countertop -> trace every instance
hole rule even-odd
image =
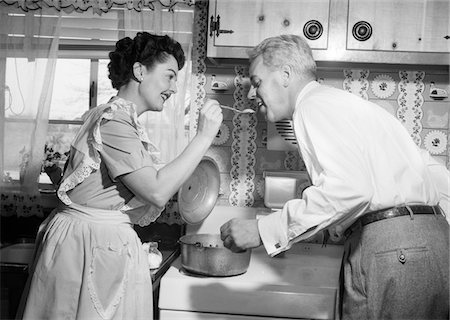
[[[168,250],[169,249],[163,250],[164,249],[159,250],[162,254],[163,257],[162,262],[159,268],[150,270],[151,277],[153,286],[153,290],[154,290],[159,286],[159,282],[161,278],[165,273],[168,269],[174,260],[178,257],[180,253],[180,249],[178,245],[176,248]]]

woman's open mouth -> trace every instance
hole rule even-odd
[[[169,93],[162,93],[161,96],[162,97],[164,102],[168,100],[170,98],[171,94]]]

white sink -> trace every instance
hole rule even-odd
[[[32,260],[34,251],[35,245],[34,243],[21,243],[17,244],[14,244],[0,249],[0,263],[11,264],[30,264]]]

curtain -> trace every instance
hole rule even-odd
[[[46,0],[0,0],[6,3],[15,5],[25,11],[34,10],[46,7],[53,7],[59,10],[63,10],[67,12],[82,12],[90,10],[99,15],[109,11],[114,6],[120,5],[130,10],[140,11],[144,8],[155,9],[155,5],[164,7],[172,12],[177,5],[182,4],[193,5],[195,0],[105,0]]]
[[[17,216],[43,215],[40,203],[40,194],[38,188],[38,180],[41,170],[48,124],[49,109],[52,93],[54,73],[56,63],[60,25],[60,18],[56,17],[50,28],[47,19],[40,9],[25,13],[0,4],[0,42],[1,46],[0,57],[2,73],[0,87],[5,91],[5,98],[0,100],[2,140],[1,147],[3,155],[0,164],[3,173],[1,199],[2,215],[10,215],[17,214]],[[17,25],[11,22],[11,12],[24,15],[23,30],[17,30]],[[12,176],[8,169],[19,166],[19,176]],[[40,37],[40,33],[44,28],[51,37]],[[20,126],[19,135],[16,127]],[[20,33],[21,37],[13,36]]]
[[[175,6],[176,1],[145,1],[148,8],[113,8],[99,17],[94,8],[90,10],[63,10],[52,5],[54,1],[45,1],[46,6],[33,8],[29,7],[45,2],[27,1],[0,0],[0,88],[4,88],[4,99],[0,99],[0,129],[2,133],[0,141],[0,173],[4,173],[1,182],[0,212],[2,216],[16,215],[21,216],[43,216],[41,204],[38,179],[42,168],[46,142],[55,67],[59,51],[64,45],[71,44],[74,31],[82,35],[76,44],[83,47],[95,43],[94,49],[86,51],[100,58],[98,47],[107,46],[112,50],[116,41],[125,36],[134,37],[138,31],[146,31],[157,34],[170,36],[182,44],[187,59],[183,70],[179,72],[177,85],[179,91],[168,100],[162,112],[147,112],[141,116],[140,121],[146,126],[150,140],[159,147],[162,165],[172,160],[183,150],[188,141],[188,110],[190,98],[192,36],[194,9],[188,1],[183,1],[179,6]],[[17,16],[23,16],[23,30],[17,30]],[[67,0],[65,4],[79,4],[83,2]],[[26,74],[20,74],[19,70],[23,70],[26,65]],[[83,3],[95,4],[95,0],[91,0]],[[16,134],[19,125],[21,134]],[[12,23],[12,13],[16,22]],[[106,50],[103,58],[108,58]],[[54,4],[63,3],[56,0]]]
[[[161,165],[167,164],[183,151],[188,141],[187,131],[185,131],[185,126],[190,99],[190,89],[191,69],[192,34],[194,14],[193,10],[172,13],[166,10],[158,10],[159,5],[155,5],[155,9],[151,14],[151,18],[147,14],[144,18],[141,13],[141,19],[135,19],[135,14],[128,12],[125,17],[125,26],[132,30],[140,29],[143,30],[151,30],[155,33],[161,35],[169,35],[181,44],[185,53],[186,58],[185,67],[178,73],[177,88],[177,93],[170,98],[166,103],[162,112],[147,112],[141,115],[140,120],[146,128],[150,140],[158,146],[160,150]],[[129,34],[130,38],[134,35]]]

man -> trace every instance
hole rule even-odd
[[[341,285],[342,294],[341,315],[343,319],[449,319],[449,227],[444,214],[449,218],[449,171],[442,165],[433,160],[428,153],[419,149],[400,122],[379,106],[342,90],[322,85],[316,82],[316,65],[309,47],[303,39],[294,35],[284,35],[265,39],[249,53],[251,84],[249,98],[255,99],[260,109],[271,122],[291,118],[300,151],[313,184],[303,192],[302,198],[288,201],[281,210],[256,220],[233,219],[221,226],[221,236],[225,246],[235,251],[264,245],[269,255],[273,256],[289,248],[296,242],[304,240],[327,228],[334,236],[343,236],[345,240]]]

